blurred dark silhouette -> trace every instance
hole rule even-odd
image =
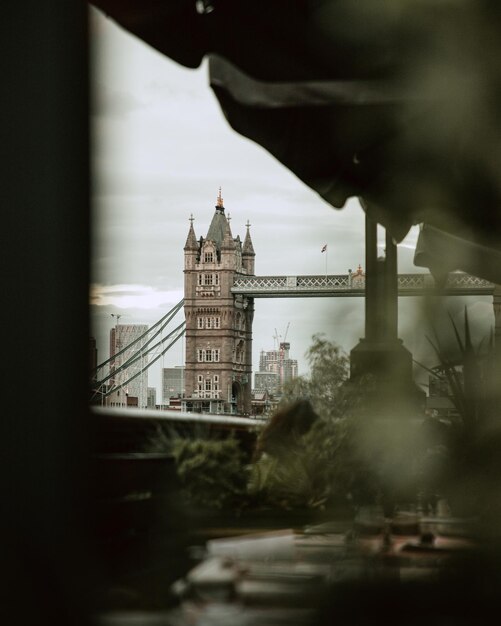
[[[167,56],[188,67],[197,67],[206,55],[210,60],[210,83],[229,122],[236,131],[260,144],[336,208],[341,208],[349,196],[360,196],[370,217],[385,226],[396,241],[402,240],[412,224],[426,224],[415,261],[429,267],[437,276],[457,268],[501,283],[501,178],[497,164],[499,155],[501,20],[499,5],[492,0],[473,2],[466,0],[410,0],[403,3],[343,0],[309,0],[239,3],[229,0],[197,3],[187,0],[143,4],[140,0],[96,0],[94,4],[131,32]]]
[[[299,438],[310,430],[314,423],[318,420],[318,416],[313,409],[309,400],[308,399],[298,400],[280,408],[272,415],[269,421],[259,435],[256,445],[254,457],[256,460],[264,453],[270,454],[274,456],[279,456],[285,453],[289,455],[298,443]]]

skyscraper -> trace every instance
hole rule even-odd
[[[147,340],[147,336],[141,337],[148,331],[148,326],[143,324],[117,324],[110,332],[110,357],[118,356],[110,362],[110,372],[118,370],[111,382],[115,385],[121,385],[119,389],[108,397],[108,405],[127,407],[127,397],[137,397],[137,408],[147,408],[148,372],[146,368],[148,357],[141,354],[141,350]],[[133,362],[122,370],[118,369],[132,358]]]
[[[176,367],[162,369],[162,403],[168,406],[170,398],[181,397],[184,392],[184,366],[174,366]]]
[[[264,351],[263,349],[260,354],[259,371],[255,373],[255,391],[267,391],[272,394],[279,393],[282,391],[284,385],[298,375],[298,361],[290,358],[290,342],[280,342],[278,350]]]

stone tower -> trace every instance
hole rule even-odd
[[[196,238],[192,218],[184,250],[185,270],[184,304],[186,328],[185,378],[183,408],[188,411],[246,415],[250,413],[251,402],[252,358],[252,325],[254,309],[253,299],[230,293],[235,275],[253,275],[255,255],[249,229],[249,222],[243,245],[239,236],[233,238],[228,217],[226,216],[220,189],[213,217],[206,237]]]

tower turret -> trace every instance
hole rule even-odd
[[[185,265],[185,269],[194,269],[199,252],[199,244],[197,241],[193,225],[194,219],[192,214],[189,219],[190,223],[189,231],[186,242],[184,247]]]
[[[247,221],[246,226],[247,229],[242,251],[242,265],[245,270],[247,274],[254,275],[255,269],[255,253],[250,233],[250,223],[251,222]]]

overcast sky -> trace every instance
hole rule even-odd
[[[213,214],[217,191],[221,185],[226,211],[231,214],[233,235],[245,236],[245,223],[249,219],[256,256],[256,275],[324,274],[326,269],[321,247],[328,243],[328,273],[338,274],[364,263],[364,215],[357,201],[352,199],[342,211],[334,210],[259,146],[235,133],[227,124],[208,85],[206,66],[194,71],[181,67],[131,36],[95,9],[89,10],[92,58],[92,98],[93,236],[91,302],[93,333],[97,340],[99,362],[109,357],[108,334],[114,323],[111,313],[122,315],[120,323],[154,323],[183,297],[183,249],[192,213],[197,237],[205,236]],[[255,370],[260,349],[273,349],[275,328],[282,335],[290,321],[287,339],[291,344],[291,356],[298,359],[300,374],[308,371],[304,355],[315,332],[323,332],[348,352],[363,334],[363,299],[354,298],[291,299],[255,300],[253,358]],[[400,336],[416,356],[431,363],[424,332],[419,323],[419,307],[417,298],[403,298],[400,302]],[[418,230],[414,228],[399,247],[399,272],[422,271],[411,264]],[[467,299],[480,321],[480,334],[492,323],[492,304],[484,298],[475,303]],[[183,363],[181,342],[159,364],[167,367]],[[159,368],[150,373],[149,384],[160,389]],[[464,299],[455,298],[449,308],[459,313]]]

